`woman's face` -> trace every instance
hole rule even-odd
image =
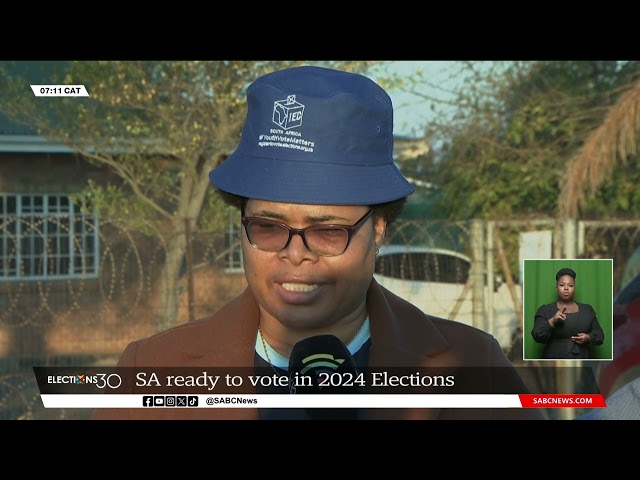
[[[306,248],[300,235],[293,235],[288,246],[277,252],[265,252],[251,245],[243,228],[242,243],[247,281],[258,301],[262,316],[267,315],[274,318],[286,327],[298,330],[326,328],[363,311],[366,303],[366,293],[373,277],[377,245],[381,244],[386,223],[381,219],[375,220],[373,215],[366,219],[352,237],[347,249],[342,254],[330,257],[317,255]],[[330,224],[353,225],[371,209],[366,206],[336,206],[291,204],[251,199],[246,205],[244,211],[245,217],[258,217],[277,221],[294,228],[303,228],[313,224]]]
[[[560,300],[565,302],[572,301],[575,291],[575,282],[573,278],[568,275],[564,275],[558,279],[557,284],[557,293]]]

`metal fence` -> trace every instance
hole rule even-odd
[[[32,366],[85,366],[113,364],[129,341],[156,333],[166,302],[159,293],[158,283],[169,244],[159,232],[130,230],[120,221],[101,219],[99,226],[99,255],[97,276],[93,278],[22,278],[18,275],[0,277],[0,419],[87,418],[88,411],[44,411],[32,372]],[[389,244],[426,247],[456,252],[471,258],[471,263],[458,295],[470,301],[469,322],[495,335],[514,363],[521,359],[522,320],[518,249],[521,232],[549,229],[554,232],[553,258],[612,258],[614,262],[614,292],[620,285],[623,266],[640,245],[640,222],[631,221],[581,222],[543,219],[514,222],[399,220],[391,226],[387,238]],[[198,233],[189,236],[182,267],[176,278],[175,294],[178,299],[174,322],[178,324],[211,314],[246,288],[245,276],[237,266],[237,246],[224,234],[217,236]],[[434,257],[428,257],[431,265],[401,270],[400,280],[425,281],[414,276],[430,272],[426,288],[433,288],[432,294],[436,299],[442,284],[454,284],[448,264],[433,265]],[[5,247],[1,258],[6,262],[17,256],[18,244],[11,249]],[[500,315],[509,317],[508,328],[496,322],[498,308],[502,309]],[[0,239],[14,234],[3,229],[6,221],[0,224]],[[506,301],[498,306],[495,296],[500,289]],[[461,314],[459,301],[452,307],[451,316]],[[45,244],[53,256],[55,246]]]

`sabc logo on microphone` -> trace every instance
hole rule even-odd
[[[334,355],[326,353],[316,353],[308,356],[302,359],[302,363],[303,367],[300,371],[292,372],[289,384],[290,393],[295,394],[297,391],[297,386],[316,386],[319,390],[325,385],[321,377],[325,378],[336,371],[347,359],[341,358],[335,358]]]

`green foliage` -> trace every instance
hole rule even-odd
[[[482,69],[470,66],[457,100],[460,107],[453,122],[444,122],[433,127],[430,134],[447,137],[445,145],[438,151],[436,181],[442,190],[441,210],[450,218],[463,219],[473,218],[502,219],[555,215],[562,189],[567,164],[588,135],[603,119],[608,107],[614,104],[622,88],[637,77],[640,69],[638,62],[590,61],[573,62],[513,62]],[[632,175],[618,175],[609,188],[616,188],[616,194],[608,197],[600,195],[592,201],[593,213],[640,213],[640,204],[631,200],[637,197],[637,173]]]
[[[640,213],[640,171],[640,155],[628,160],[625,164],[617,166],[605,180],[597,193],[588,198],[585,206],[581,211],[583,217],[587,211],[589,219],[626,218],[637,218]]]

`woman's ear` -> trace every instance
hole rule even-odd
[[[387,223],[385,219],[381,217],[376,217],[374,223],[374,228],[375,232],[374,239],[376,246],[379,249],[383,242],[386,231],[386,227]]]

